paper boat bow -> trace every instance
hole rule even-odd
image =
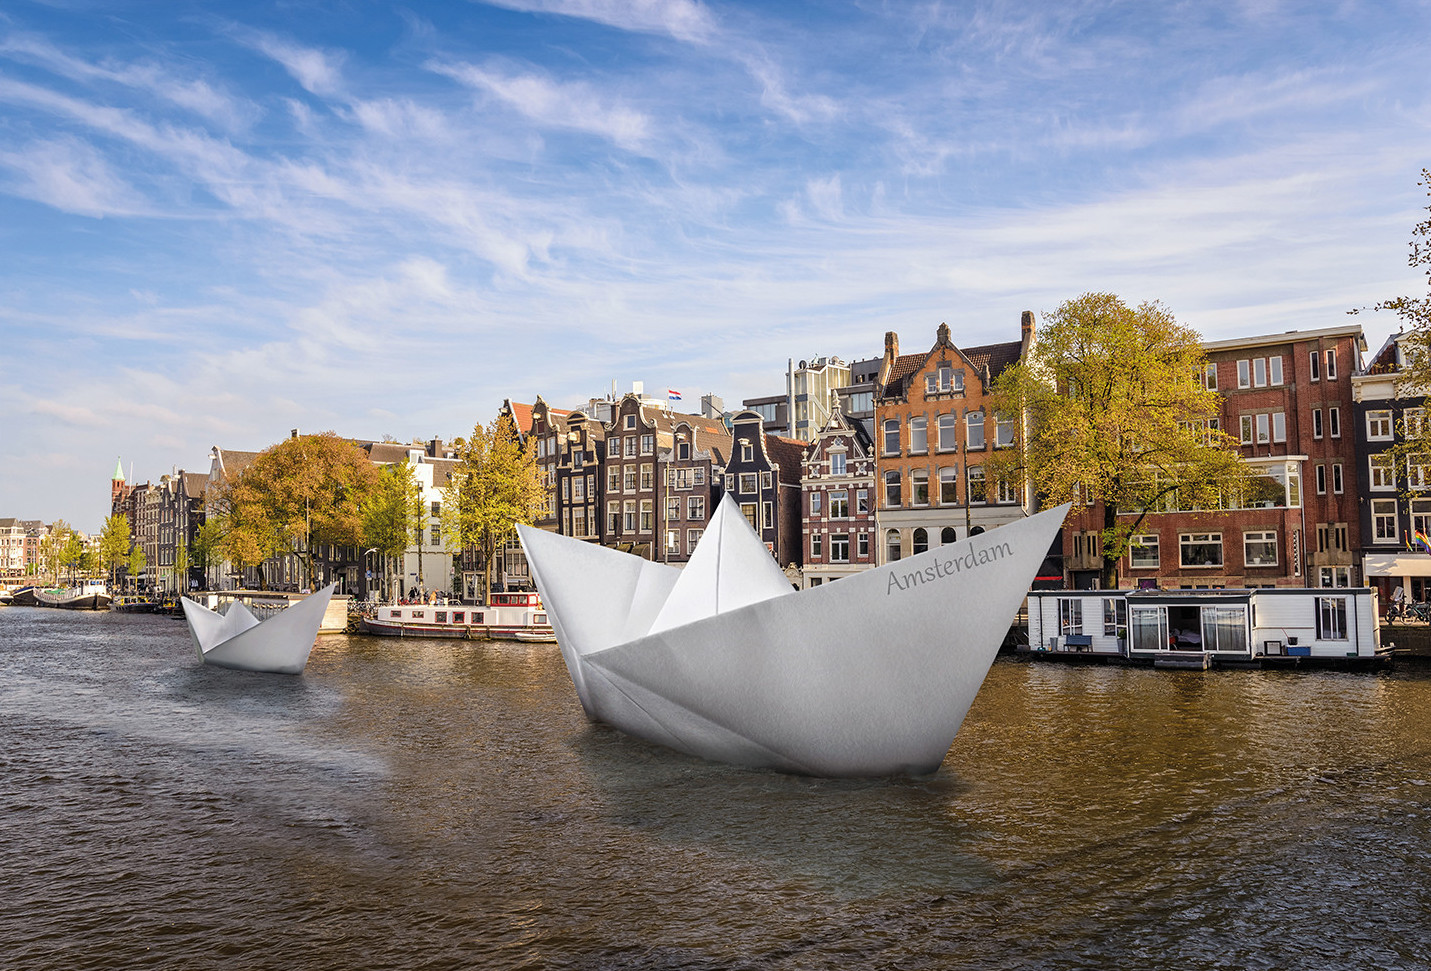
[[[712,760],[821,776],[862,777],[933,772],[944,758],[1066,513],[1066,506],[819,587],[795,592],[728,494],[718,507],[684,570],[526,526],[519,534],[579,697],[588,716],[642,738]]]
[[[181,601],[189,628],[201,661],[206,664],[249,671],[289,674],[302,674],[335,587],[336,582],[261,622],[240,600],[232,602],[225,614],[220,614],[185,597]]]

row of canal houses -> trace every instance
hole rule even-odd
[[[999,373],[1028,354],[1036,338],[1034,314],[1023,313],[1017,340],[962,348],[942,323],[929,346],[902,354],[897,333],[886,333],[883,356],[846,364],[834,357],[789,366],[785,394],[749,400],[734,414],[707,405],[699,415],[677,413],[670,402],[633,394],[593,400],[575,411],[506,402],[503,407],[524,437],[534,442],[549,500],[538,526],[675,564],[687,559],[716,503],[729,491],[795,584],[808,587],[965,538],[1038,510],[1027,484],[986,475],[987,459],[1018,441],[1020,419],[994,415],[987,398]],[[1245,459],[1277,488],[1248,505],[1211,510],[1159,508],[1144,518],[1131,552],[1119,566],[1120,586],[1145,589],[1189,589],[1372,586],[1384,608],[1398,587],[1418,601],[1431,595],[1431,555],[1410,545],[1414,529],[1431,536],[1431,499],[1404,499],[1404,476],[1424,476],[1421,468],[1393,469],[1378,455],[1396,439],[1402,420],[1420,421],[1423,403],[1397,384],[1403,358],[1397,334],[1369,358],[1361,328],[1345,325],[1210,342],[1203,381],[1223,396],[1217,425],[1235,436]],[[1075,511],[1040,573],[1038,585],[1088,589],[1098,585],[1103,510],[1095,501]],[[507,583],[522,585],[526,566],[515,545],[504,553]]]

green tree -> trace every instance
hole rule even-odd
[[[1170,502],[1181,508],[1211,509],[1245,500],[1244,490],[1252,488],[1232,439],[1212,425],[1220,413],[1220,396],[1203,385],[1205,359],[1198,334],[1156,302],[1129,308],[1114,294],[1088,293],[1060,305],[1040,332],[1028,359],[1006,369],[994,385],[994,406],[1002,414],[1027,416],[1026,434],[1017,435],[1017,448],[993,454],[989,463],[990,474],[1002,478],[1027,477],[1037,493],[1054,503],[1088,498],[1102,502],[1102,584],[1109,589],[1117,585],[1117,567],[1147,514]]]
[[[227,520],[224,516],[217,514],[205,517],[204,521],[197,527],[190,551],[194,565],[204,572],[203,581],[207,590],[209,582],[208,570],[215,565],[215,557],[222,557],[222,552]]]
[[[405,461],[381,467],[375,486],[363,508],[363,522],[364,542],[374,548],[383,559],[389,583],[393,572],[401,569],[402,559],[415,532],[420,535],[424,522],[421,488],[409,463]],[[389,584],[388,596],[393,594]]]
[[[115,573],[128,554],[130,542],[130,529],[127,517],[117,513],[107,519],[101,530],[99,550],[101,567],[107,574],[111,588],[115,583]]]
[[[230,524],[228,546],[233,560],[249,566],[280,553],[294,553],[302,561],[310,587],[316,584],[313,556],[315,545],[357,546],[362,540],[362,507],[375,485],[378,473],[361,448],[331,432],[290,438],[264,451],[229,485],[222,498]]]
[[[486,427],[475,425],[471,439],[454,441],[459,463],[451,470],[448,484],[443,490],[443,530],[463,547],[475,549],[484,567],[483,600],[489,600],[492,578],[492,568],[496,553],[514,532],[516,523],[533,523],[545,500],[545,493],[535,459],[535,443],[525,449],[509,417],[500,416]]]
[[[188,592],[188,576],[190,564],[190,558],[187,544],[181,539],[175,547],[173,570],[176,592],[181,596]]]
[[[73,534],[72,529],[62,518],[51,525],[49,531],[41,541],[40,550],[40,564],[44,574],[49,577],[51,584],[57,585],[62,571],[67,564],[67,547]]]
[[[1431,393],[1431,215],[1413,227],[1407,266],[1423,269],[1427,283],[1427,294],[1423,296],[1401,296],[1379,301],[1371,308],[1376,311],[1390,311],[1402,319],[1412,332],[1400,340],[1408,359],[1402,370],[1402,378],[1411,390],[1407,393],[1422,394]],[[1425,186],[1427,196],[1431,198],[1431,169],[1423,168],[1418,185]],[[1431,214],[1431,203],[1425,209]],[[1359,308],[1350,313],[1360,313]]]
[[[130,582],[136,591],[140,580],[143,576],[147,567],[147,558],[141,545],[136,543],[129,552],[127,567]]]

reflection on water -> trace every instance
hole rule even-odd
[[[1431,913],[1431,682],[1404,671],[1389,676],[1254,672],[1173,672],[998,662],[939,774],[920,780],[826,781],[712,765],[586,723],[554,647],[343,637],[323,638],[301,679],[201,668],[182,624],[167,618],[0,609],[0,757],[1,963],[27,968],[229,967],[823,968],[1398,968],[1431,966],[1426,923]]]

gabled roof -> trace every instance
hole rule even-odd
[[[882,397],[902,397],[906,392],[908,381],[915,374],[922,369],[929,355],[929,351],[916,354],[902,355],[896,358],[891,368],[889,378],[884,387]]]
[[[1019,361],[1022,345],[1020,341],[1010,341],[962,349],[962,353],[977,368],[981,370],[987,366],[991,378],[997,378],[1003,370]]]
[[[202,498],[207,486],[208,476],[204,474],[187,472],[182,472],[184,493],[188,498],[195,499]]]
[[[260,453],[248,451],[226,450],[215,446],[220,465],[225,475],[230,478],[238,475],[255,460]]]
[[[797,440],[774,435],[766,434],[766,448],[772,462],[779,465],[781,481],[799,483],[802,474],[803,453],[808,444]]]

